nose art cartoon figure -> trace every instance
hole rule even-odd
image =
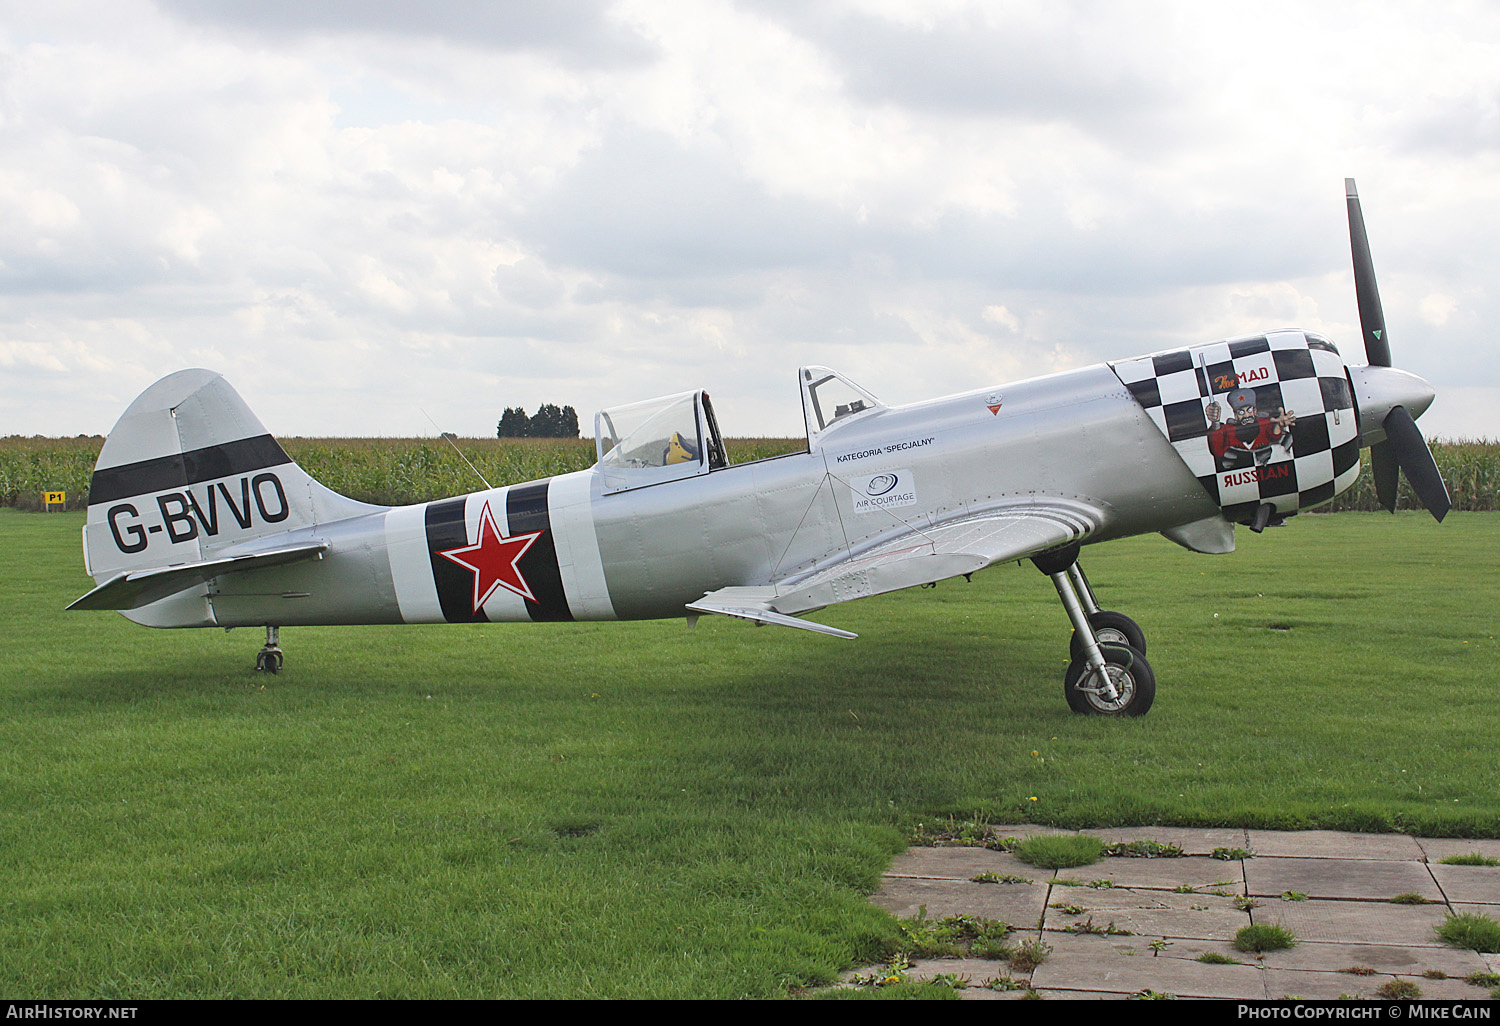
[[[1209,423],[1208,440],[1219,470],[1224,471],[1264,465],[1271,460],[1275,445],[1290,453],[1293,439],[1291,429],[1297,420],[1293,412],[1278,408],[1274,416],[1259,416],[1255,389],[1243,388],[1230,393],[1228,401],[1235,416],[1220,424],[1221,408],[1217,401],[1209,403],[1205,410]]]

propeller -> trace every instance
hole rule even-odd
[[[1346,179],[1346,193],[1357,299],[1368,368],[1351,368],[1351,376],[1360,394],[1362,436],[1371,439],[1371,454],[1376,490],[1380,505],[1394,513],[1400,474],[1404,475],[1422,504],[1440,522],[1451,507],[1451,501],[1432,454],[1415,421],[1433,400],[1432,387],[1420,378],[1392,367],[1391,351],[1364,222],[1354,179]]]

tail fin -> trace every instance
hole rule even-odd
[[[126,410],[106,440],[91,481],[84,539],[86,569],[100,584],[125,572],[200,563],[244,550],[244,543],[379,509],[338,495],[313,480],[290,458],[228,383],[217,373],[198,369],[175,372],[150,386]]]

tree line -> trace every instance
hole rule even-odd
[[[505,409],[497,427],[497,437],[504,438],[579,438],[580,431],[577,413],[572,406],[559,407],[554,404],[543,404],[529,417],[522,407]]]

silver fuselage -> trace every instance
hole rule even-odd
[[[384,509],[299,529],[287,537],[326,540],[328,552],[319,560],[224,576],[197,589],[125,614],[143,623],[164,626],[220,626],[406,623],[455,621],[644,619],[683,616],[685,604],[723,587],[766,584],[815,570],[901,533],[1020,499],[1047,497],[1098,511],[1086,528],[1089,542],[1172,528],[1216,516],[1219,510],[1110,367],[1101,365],[875,413],[821,433],[810,451],[717,469],[702,475],[606,494],[598,469],[418,505]],[[475,607],[476,596],[451,591],[471,587],[472,574],[455,573],[451,588],[442,579],[449,563],[434,556],[435,549],[478,539],[486,509],[504,538],[539,527],[553,538],[551,562],[521,572],[536,602],[502,586]],[[852,484],[898,470],[913,486],[899,505],[857,510]],[[526,523],[513,515],[519,495],[529,497]],[[445,520],[452,535],[445,541],[432,537]]]

